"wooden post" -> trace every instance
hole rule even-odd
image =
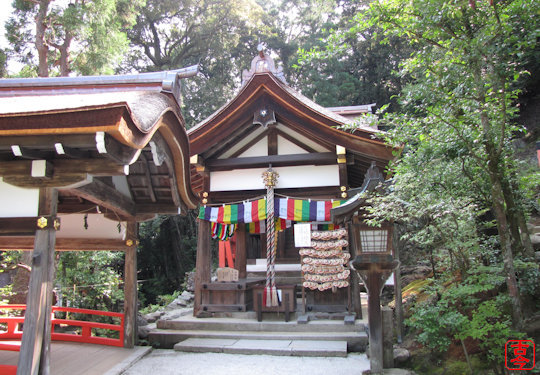
[[[357,319],[363,319],[360,291],[360,278],[356,272],[352,272],[350,276],[351,280],[351,287],[352,301],[353,309],[356,314]],[[349,251],[351,255],[351,259],[354,259],[358,255],[356,249],[360,249],[359,240],[359,233],[349,222],[348,226],[349,240]]]
[[[396,334],[398,343],[402,343],[403,327],[403,317],[402,294],[401,279],[400,266],[398,262],[398,265],[394,271],[394,285],[395,307],[396,329]],[[396,224],[394,224],[393,237],[393,243],[394,259],[399,262],[399,252],[400,248],[399,239],[399,229]]]
[[[128,222],[126,239],[128,247],[125,252],[124,277],[124,348],[133,348],[137,340],[137,314],[138,310],[137,305],[137,249],[138,227],[137,222]]]
[[[393,310],[386,306],[382,308],[382,321],[383,343],[383,368],[394,368],[393,345]]]
[[[383,338],[382,317],[380,301],[380,296],[385,282],[391,274],[393,265],[389,267],[387,266],[383,269],[380,264],[375,263],[367,264],[367,268],[360,270],[356,268],[357,272],[364,282],[368,292],[368,315],[369,337],[370,363],[371,375],[378,375],[383,374]]]
[[[247,277],[247,273],[246,269],[247,263],[246,233],[245,228],[245,224],[241,223],[237,225],[236,236],[236,252],[235,267],[239,272],[239,278],[243,279]]]
[[[201,312],[202,296],[202,283],[209,283],[211,279],[211,261],[210,238],[210,222],[199,219],[198,229],[197,246],[196,263],[195,286],[194,311],[194,316],[198,316]]]
[[[32,269],[29,284],[23,333],[17,369],[17,375],[34,375],[39,373],[45,375],[49,375],[52,298],[52,290],[55,270],[54,265],[54,251],[56,236],[56,230],[54,224],[54,220],[57,212],[58,194],[56,189],[47,188],[40,190],[40,201],[39,214],[41,219],[36,231],[32,256]]]

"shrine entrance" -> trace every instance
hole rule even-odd
[[[262,51],[252,61],[250,70],[244,71],[242,87],[234,98],[207,119],[189,130],[192,187],[200,198],[199,237],[197,250],[194,315],[199,317],[243,311],[284,311],[287,305],[289,310],[341,312],[359,316],[361,312],[359,293],[350,287],[358,285],[358,277],[348,270],[350,254],[346,229],[332,223],[330,211],[348,200],[348,190],[361,187],[368,169],[373,165],[383,171],[393,157],[393,149],[377,138],[379,131],[376,127],[359,127],[352,134],[338,129],[353,122],[339,114],[350,113],[359,116],[370,112],[374,104],[354,107],[323,108],[292,89],[285,81],[280,69],[276,68],[273,59]],[[233,241],[234,264],[219,262],[233,267],[236,272],[226,271],[227,279],[211,280],[211,239],[218,241]],[[298,244],[299,229],[313,242],[315,247]],[[272,182],[268,182],[268,173],[275,173]]]

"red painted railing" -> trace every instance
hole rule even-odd
[[[64,341],[88,343],[122,347],[124,339],[124,314],[120,313],[65,307],[61,307],[53,306],[51,319],[52,327],[51,339],[57,341]],[[24,316],[18,317],[0,317],[0,324],[4,324],[7,326],[5,331],[0,331],[0,340],[21,339],[23,331],[19,328],[24,321]],[[107,316],[121,319],[119,324],[111,324],[88,321],[65,319],[57,319],[54,315],[55,312],[65,312],[89,315]],[[102,329],[119,332],[119,338],[114,338],[100,337],[93,335],[92,329]],[[54,326],[59,324],[68,326],[81,328],[81,333],[66,333],[54,332]],[[1,305],[0,310],[14,310],[25,311],[27,305]],[[0,350],[16,350],[4,348],[0,345]]]

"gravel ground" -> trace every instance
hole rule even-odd
[[[338,375],[345,374],[349,375],[360,374],[365,370],[369,369],[369,361],[365,354],[352,353],[345,358],[323,357],[298,357],[259,355],[248,355],[213,353],[188,353],[162,349],[154,350],[148,355],[144,357],[122,374],[125,375],[255,375]]]

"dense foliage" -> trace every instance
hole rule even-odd
[[[389,194],[372,199],[374,222],[391,219],[408,227],[403,240],[409,241],[432,264],[433,276],[432,285],[423,292],[431,297],[417,303],[408,322],[417,332],[419,341],[435,352],[446,352],[452,343],[460,343],[466,357],[473,342],[497,373],[503,372],[504,354],[501,348],[505,340],[521,336],[516,331],[526,331],[524,320],[540,310],[538,295],[540,280],[526,226],[527,215],[538,210],[538,168],[516,159],[516,137],[522,137],[527,131],[516,123],[518,98],[529,82],[527,77],[536,73],[527,71],[538,52],[538,20],[530,15],[538,14],[540,3],[525,1],[450,1],[416,0],[408,2],[388,0],[373,2],[366,10],[357,14],[353,26],[330,35],[326,49],[312,51],[314,58],[348,50],[347,35],[377,28],[381,42],[390,43],[393,38],[403,38],[414,51],[399,63],[399,75],[408,79],[398,99],[400,111],[387,114],[382,121],[390,130],[387,141],[405,147],[398,161],[393,167],[393,185]]]
[[[6,24],[6,35],[10,44],[9,55],[19,62],[25,64],[22,74],[26,76],[35,76],[46,77],[50,75],[66,76],[73,72],[84,75],[97,74],[112,74],[114,65],[118,64],[128,45],[125,29],[134,25],[136,14],[145,0],[97,0],[91,1],[75,0],[68,3],[51,0],[13,0],[14,12]]]
[[[157,219],[140,224],[140,231],[141,243],[138,250],[138,264],[139,272],[138,277],[140,281],[139,296],[142,305],[155,304],[158,300],[158,296],[170,294],[182,289],[185,273],[194,270],[197,239],[197,227],[195,219],[195,212],[188,212],[188,216],[177,216],[171,217],[161,216]]]

